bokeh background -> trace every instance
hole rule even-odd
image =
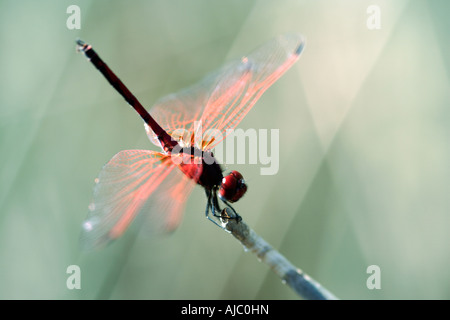
[[[260,165],[230,165],[244,174],[250,186],[247,194],[235,207],[253,229],[299,267],[342,299],[449,299],[450,154],[450,3],[446,1],[395,0],[283,1],[199,1],[24,1],[0,0],[0,299],[295,299],[299,298],[235,239],[204,219],[205,198],[202,188],[196,188],[188,202],[182,225],[174,234],[161,237],[140,237],[132,230],[108,248],[94,253],[80,253],[77,240],[92,194],[94,180],[103,165],[118,151],[126,149],[156,149],[147,139],[140,119],[92,66],[75,49],[74,40],[79,37],[91,44],[144,104],[150,107],[158,98],[188,86],[231,59],[241,57],[274,36],[286,32],[301,32],[308,40],[300,61],[266,92],[238,127],[280,130],[280,170],[275,176],[260,176]],[[81,267],[81,290],[66,289],[66,267],[75,264]],[[68,30],[66,7],[75,3],[81,8],[81,30]],[[369,290],[366,286],[368,265],[381,267],[381,290]],[[367,29],[368,6],[374,4],[381,8],[381,29]]]

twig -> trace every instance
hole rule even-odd
[[[241,219],[222,219],[225,225],[225,229],[232,234],[235,238],[241,242],[245,249],[255,254],[261,261],[265,263],[289,286],[300,296],[305,299],[312,300],[337,300],[338,298],[305,273],[295,266],[257,234]]]

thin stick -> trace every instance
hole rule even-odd
[[[338,298],[301,270],[295,266],[281,254],[271,246],[262,238],[258,235],[241,219],[222,219],[225,223],[225,229],[233,235],[236,239],[240,241],[245,248],[255,254],[261,261],[265,263],[289,286],[301,297],[308,300],[337,300]]]

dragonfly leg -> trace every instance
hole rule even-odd
[[[218,223],[216,220],[220,219],[221,222],[232,219],[236,219],[237,222],[241,221],[242,219],[238,213],[235,210],[226,200],[222,200],[226,206],[226,208],[222,209],[220,207],[217,194],[217,188],[213,188],[212,190],[206,190],[207,200],[207,205],[205,215],[208,219],[221,228],[224,229],[224,226]],[[211,216],[210,214],[211,211]]]
[[[217,199],[216,201],[213,200],[214,198],[213,194],[215,194],[215,192],[211,190],[206,189],[207,203],[205,214],[206,218],[222,229],[224,229],[224,227],[217,222],[210,216],[210,211],[213,217],[221,217],[221,216],[216,214],[215,210],[219,209],[220,212],[221,210],[218,206]]]
[[[212,192],[211,194],[212,200],[212,214],[216,217],[220,218],[221,216],[221,214],[216,213],[216,211],[220,213],[222,212],[222,208],[221,210],[218,200],[217,193],[217,188],[215,187]]]
[[[225,200],[222,199],[222,202],[228,207],[223,210],[222,211],[221,217],[223,218],[230,219],[236,219],[237,221],[238,222],[242,220],[241,216],[237,213],[233,207]],[[231,215],[228,210],[225,209],[230,209],[231,213]]]

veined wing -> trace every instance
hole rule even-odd
[[[262,94],[297,61],[305,43],[302,36],[289,34],[280,36],[265,44],[249,55],[236,62],[229,65],[209,98],[202,116],[202,121],[203,139],[208,141],[212,138],[208,136],[208,130],[213,130],[210,134],[215,135],[214,130],[220,132],[221,136],[212,141],[209,148],[212,148],[225,138],[228,129],[234,129],[250,110]]]
[[[184,89],[179,92],[171,94],[160,99],[149,111],[150,114],[162,128],[178,141],[182,147],[191,146],[190,141],[183,141],[191,139],[190,135],[194,133],[194,125],[196,121],[200,121],[204,108],[208,100],[211,89],[211,85],[217,80],[215,75],[211,75],[196,84]],[[148,136],[151,142],[157,146],[161,146],[154,133],[145,123],[144,125]]]
[[[294,34],[287,34],[278,37],[265,44],[247,56],[228,64],[218,71],[208,76],[199,83],[176,94],[170,95],[162,99],[151,109],[150,113],[160,125],[170,133],[178,131],[183,134],[190,133],[183,138],[197,141],[196,146],[200,148],[212,148],[225,138],[227,129],[234,129],[265,91],[270,86],[295,63],[303,49],[305,41],[302,36]],[[194,122],[201,120],[201,127],[194,128]],[[156,144],[156,139],[149,134],[150,139]],[[188,136],[194,132],[196,137]]]
[[[161,183],[152,195],[146,206],[145,210],[152,214],[144,214],[137,218],[145,225],[146,231],[162,230],[168,232],[175,230],[181,222],[186,202],[192,191],[197,184],[196,182],[200,177],[202,170],[202,164],[195,164],[192,158],[188,160],[186,155],[172,155],[172,157],[180,157],[173,162],[181,161],[190,161],[189,168],[189,176],[181,170],[179,166],[170,172]]]
[[[180,179],[177,184],[172,178],[175,174],[178,178],[178,171],[183,174],[177,167],[173,160],[172,156],[162,154],[158,152],[145,150],[126,150],[118,153],[104,166],[96,180],[96,185],[94,189],[94,200],[89,206],[88,218],[83,222],[83,228],[80,240],[83,248],[88,250],[102,246],[121,236],[135,218],[143,212],[153,216],[153,220],[158,223],[157,227],[169,229],[173,229],[176,225],[173,219],[182,214],[174,211],[182,209],[181,204],[169,206],[167,211],[150,212],[153,202],[162,200],[154,199],[158,195],[155,191],[163,192],[164,190],[159,190],[165,179],[169,180],[180,188],[184,188],[184,197],[188,196],[193,187],[188,180],[195,186],[195,181],[186,177],[187,180]]]

